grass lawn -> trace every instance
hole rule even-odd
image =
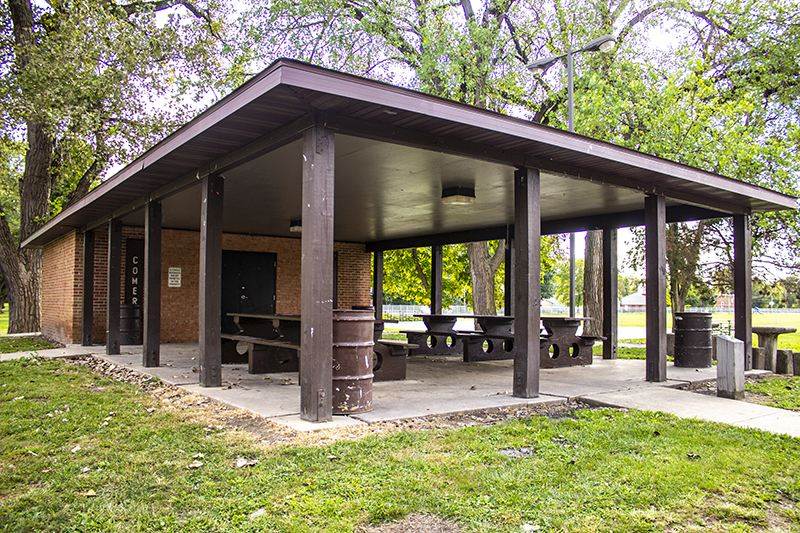
[[[762,397],[762,403],[776,407],[798,411],[800,411],[800,377],[776,377],[778,376],[747,383],[745,388],[749,392],[756,393]]]
[[[800,440],[638,411],[580,410],[568,418],[537,417],[487,426],[387,433],[325,445],[263,445],[241,432],[209,431],[200,422],[189,422],[180,412],[164,409],[150,396],[131,385],[119,383],[60,361],[28,360],[0,363],[0,529],[12,531],[75,530],[200,530],[349,531],[360,525],[390,521],[414,512],[434,514],[474,531],[519,531],[522,524],[536,525],[542,530],[615,530],[658,531],[709,526],[719,530],[788,529],[800,526]],[[237,469],[232,465],[238,456],[259,460],[255,466]],[[523,457],[510,457],[501,452],[514,449]],[[197,459],[203,466],[188,468]]]
[[[53,348],[55,345],[40,337],[14,337],[0,336],[0,353],[10,353],[22,351],[29,351],[33,352],[39,350]]]
[[[778,348],[800,351],[800,313],[762,313],[754,312],[752,316],[753,326],[771,326],[797,328],[798,332],[790,334],[785,334],[778,337]],[[619,327],[645,327],[645,313],[641,313],[619,313]],[[733,313],[716,313],[713,316],[713,322],[733,323]],[[671,315],[667,313],[668,330],[671,330]],[[757,338],[754,334],[753,339],[754,345],[757,345]]]

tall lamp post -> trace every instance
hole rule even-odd
[[[574,70],[573,59],[574,55],[582,52],[609,51],[615,46],[615,38],[609,34],[593,40],[586,45],[573,50],[569,49],[564,53],[533,61],[526,66],[530,71],[541,76],[548,68],[560,60],[565,59],[567,74],[568,131],[574,132]],[[570,265],[569,270],[570,276],[569,299],[569,314],[572,318],[576,315],[575,294],[576,281],[575,276],[575,234],[570,232],[569,237]]]

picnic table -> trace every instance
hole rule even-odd
[[[776,327],[759,326],[752,328],[752,332],[757,335],[759,350],[753,350],[753,369],[760,369],[769,370],[775,372],[777,369],[777,347],[778,335],[797,332],[796,328]]]
[[[223,352],[233,349],[238,353],[246,350],[249,373],[294,372],[299,370],[299,357],[301,320],[299,315],[260,314],[252,313],[227,313],[233,320],[239,331],[235,333],[225,333],[221,335],[224,344]]]
[[[578,335],[578,329],[583,322],[593,320],[588,317],[542,317],[541,320],[546,333],[541,337],[540,344],[541,367],[546,368],[591,364],[593,360],[592,349],[594,342],[603,338],[583,335]]]

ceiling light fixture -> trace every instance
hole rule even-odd
[[[298,233],[302,232],[302,224],[300,219],[292,219],[290,222],[289,228],[289,232],[294,233]]]
[[[475,202],[475,192],[474,187],[455,186],[453,187],[447,187],[443,188],[441,198],[442,203],[446,205],[469,205]]]

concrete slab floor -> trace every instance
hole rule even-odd
[[[529,399],[514,398],[511,394],[513,361],[500,361],[480,363],[464,363],[458,358],[434,357],[416,357],[409,360],[407,381],[375,382],[373,393],[374,411],[350,416],[336,416],[332,422],[319,424],[302,421],[299,416],[299,386],[297,373],[248,375],[246,365],[223,365],[223,388],[208,388],[198,385],[198,348],[192,344],[170,344],[162,346],[161,359],[162,366],[155,368],[142,368],[141,346],[123,346],[120,355],[106,356],[101,346],[78,350],[95,354],[119,365],[155,376],[168,383],[248,411],[299,431],[311,431],[376,422],[531,404],[558,404],[568,400],[589,398],[598,403],[618,400],[613,394],[636,393],[642,398],[657,398],[653,391],[685,386],[715,379],[716,369],[687,369],[668,366],[668,381],[661,383],[644,382],[644,360],[603,360],[597,357],[591,366],[541,370],[540,397]],[[698,413],[687,405],[686,412],[676,413],[680,416],[693,416]],[[764,425],[782,423],[768,417],[763,420]],[[733,422],[740,421],[738,411],[730,416]],[[652,402],[646,402],[641,408],[652,408]],[[679,394],[690,394],[683,391],[674,391]]]

